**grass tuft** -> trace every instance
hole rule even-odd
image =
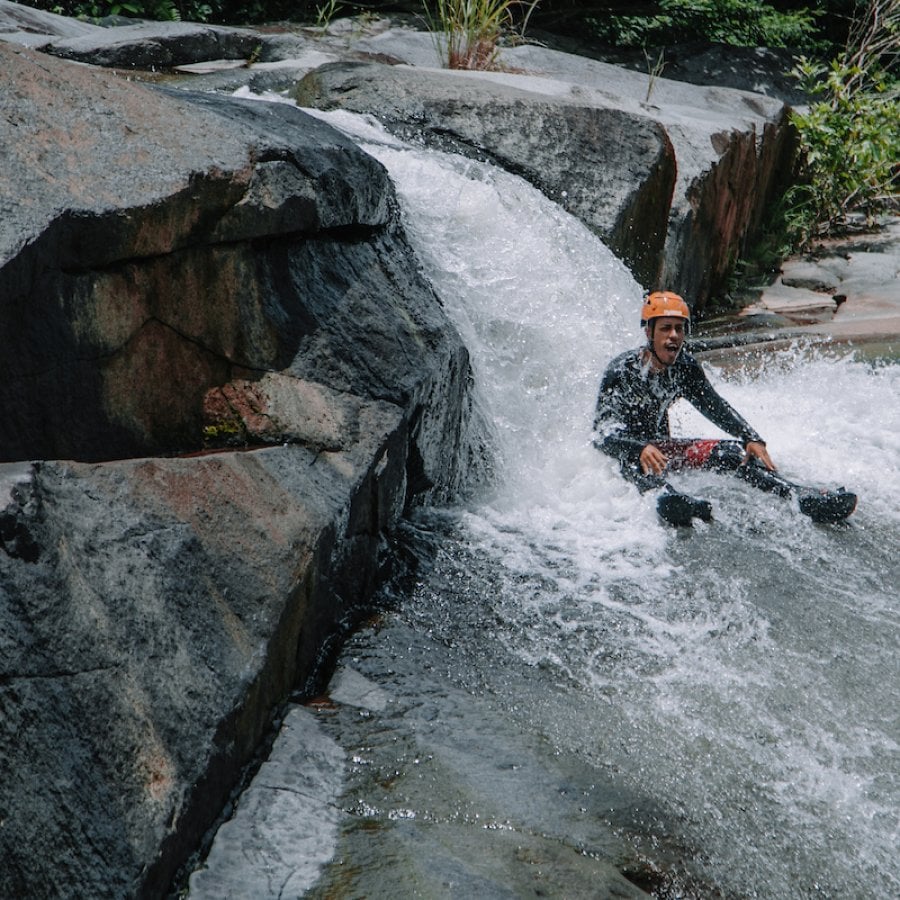
[[[431,32],[435,35],[443,64],[451,69],[480,70],[496,69],[501,41],[512,35],[523,36],[529,17],[540,0],[454,0],[435,0],[433,12],[426,3],[426,14]],[[521,13],[521,23],[517,29],[517,13]]]

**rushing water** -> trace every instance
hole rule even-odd
[[[860,494],[860,507],[848,526],[815,526],[790,505],[728,477],[696,472],[682,477],[690,492],[713,500],[715,521],[677,532],[659,524],[652,503],[623,482],[614,464],[591,447],[589,429],[599,375],[610,357],[639,341],[640,290],[624,267],[581,225],[517,178],[475,162],[403,146],[361,119],[333,113],[328,120],[349,130],[388,167],[397,185],[407,229],[426,270],[471,352],[481,402],[493,429],[500,478],[461,508],[422,514],[406,528],[405,550],[421,560],[415,579],[379,622],[355,636],[343,654],[342,671],[367,676],[387,702],[321,713],[323,724],[351,760],[342,805],[347,814],[334,861],[312,893],[318,896],[535,896],[596,896],[597,859],[606,857],[640,884],[665,896],[884,898],[899,896],[900,726],[898,575],[900,523],[900,367],[793,349],[747,371],[709,371],[717,386],[764,436],[780,469],[797,480],[844,484]],[[680,433],[715,435],[714,427],[685,407],[673,417]]]

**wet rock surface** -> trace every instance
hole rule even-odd
[[[380,532],[397,512],[390,501],[403,477],[403,438],[394,431],[399,415],[384,412],[361,440],[343,453],[320,456],[297,446],[192,459],[148,459],[96,465],[54,462],[37,463],[29,485],[18,489],[35,508],[24,520],[40,554],[34,560],[0,553],[0,639],[6,649],[0,684],[3,810],[3,896],[163,896],[178,862],[206,829],[268,725],[268,710],[313,671],[321,645],[376,582]],[[385,463],[376,474],[373,452]]]
[[[780,271],[770,283],[747,291],[738,314],[713,318],[701,325],[701,332],[696,341],[697,349],[709,359],[763,355],[768,351],[798,341],[807,346],[854,351],[868,358],[896,359],[900,353],[900,292],[897,287],[900,276],[900,219],[888,216],[872,231],[835,237],[819,242],[810,253],[785,260]]]
[[[431,287],[422,278],[397,221],[392,185],[380,165],[326,125],[293,108],[166,91],[2,42],[0,60],[10,78],[0,100],[0,144],[6,165],[0,174],[0,314],[6,339],[0,356],[4,506],[0,520],[0,790],[0,896],[160,897],[223,806],[270,724],[272,713],[292,691],[314,683],[330,645],[361,613],[384,572],[388,536],[408,502],[452,493],[467,414],[468,357]],[[238,448],[208,453],[203,445],[228,446],[234,420],[244,428]]]

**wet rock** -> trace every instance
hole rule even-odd
[[[1,894],[5,896],[81,897],[163,896],[174,871],[213,820],[265,730],[272,707],[313,672],[322,646],[364,602],[377,579],[383,531],[396,516],[404,485],[404,432],[401,411],[386,404],[371,404],[358,440],[339,452],[320,454],[295,446],[186,459],[144,459],[105,464],[37,463],[30,490],[35,500],[26,524],[42,550],[36,563],[0,553],[0,643],[5,648],[0,683],[0,749],[3,807]]]
[[[258,104],[147,87],[104,71],[0,43],[6,86],[0,97],[0,282],[2,459],[0,530],[0,897],[160,897],[221,810],[281,702],[313,684],[331,646],[364,610],[387,565],[387,537],[407,504],[455,491],[469,412],[469,359],[404,239],[390,182],[381,166],[332,129],[288,105]],[[204,427],[224,411],[267,449],[204,453]]]
[[[313,714],[301,707],[292,707],[287,715],[272,753],[263,764],[249,789],[242,794],[235,815],[218,830],[215,842],[203,868],[194,873],[190,880],[190,898],[216,900],[229,896],[264,898],[273,894],[275,885],[282,896],[303,896],[320,876],[320,866],[328,862],[343,813],[338,804],[340,789],[344,779],[345,753],[337,743],[321,731]]]
[[[163,69],[200,60],[219,59],[248,60],[256,55],[261,47],[260,39],[252,31],[184,22],[151,22],[110,29],[103,29],[87,34],[53,41],[41,49],[62,58],[122,69]]]
[[[208,444],[299,443],[318,451],[343,449],[358,437],[363,403],[357,396],[334,391],[320,384],[276,373],[269,373],[256,381],[239,380],[209,390],[204,399],[204,431]]]

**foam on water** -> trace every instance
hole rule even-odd
[[[628,270],[589,230],[519,178],[487,165],[440,152],[413,149],[384,135],[376,123],[345,113],[329,113],[323,117],[362,139],[364,148],[388,167],[402,200],[405,227],[432,282],[470,351],[483,402],[494,428],[503,487],[481,511],[481,528],[518,528],[530,521],[539,526],[539,533],[579,525],[575,541],[587,541],[604,556],[615,555],[649,523],[658,532],[648,507],[636,513],[633,492],[623,484],[614,467],[591,447],[589,428],[600,370],[618,348],[638,342],[641,291]],[[596,543],[589,537],[599,531],[605,535]]]
[[[587,229],[517,178],[470,160],[404,146],[361,117],[328,113],[327,120],[348,131],[388,168],[398,188],[409,238],[470,351],[481,400],[491,417],[503,475],[493,493],[466,509],[461,524],[469,542],[498,563],[481,600],[500,624],[495,639],[526,661],[563,674],[603,711],[594,723],[534,700],[533,722],[665,802],[708,858],[706,874],[728,892],[751,896],[891,896],[900,891],[896,865],[898,792],[897,650],[900,621],[895,594],[900,508],[900,370],[795,349],[769,358],[763,368],[741,373],[710,371],[715,385],[765,437],[780,469],[797,480],[844,484],[862,497],[851,528],[817,528],[786,503],[729,478],[701,473],[689,475],[691,490],[713,499],[717,520],[686,535],[661,528],[649,498],[641,498],[590,444],[590,424],[599,375],[611,356],[639,342],[640,290],[627,271]],[[673,416],[677,433],[713,436],[717,430],[685,406]],[[616,735],[599,748],[592,734]]]

